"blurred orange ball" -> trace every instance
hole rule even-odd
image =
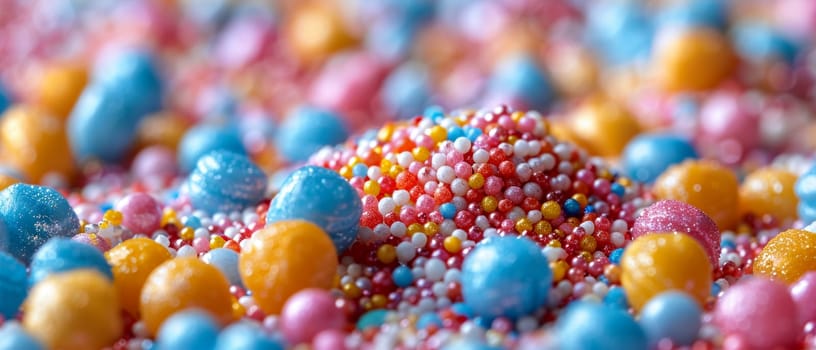
[[[301,290],[308,288],[328,289],[332,287],[338,264],[338,259],[335,248],[329,236],[319,227],[311,222],[300,220],[275,222],[256,232],[239,256],[239,270],[243,281],[247,288],[253,292],[255,300],[260,308],[268,314],[279,314],[284,304],[289,297]]]
[[[347,29],[339,9],[334,8],[328,4],[319,2],[307,2],[294,8],[286,23],[285,35],[290,47],[297,58],[306,63],[316,63],[322,61],[332,54],[348,47],[353,43],[353,39]]]
[[[137,134],[137,144],[139,149],[155,145],[160,145],[172,150],[176,150],[178,144],[187,130],[188,123],[179,117],[168,112],[153,114],[142,120],[139,124]]]
[[[679,290],[687,293],[703,305],[710,294],[712,281],[711,264],[702,246],[691,236],[681,233],[661,234],[648,234],[635,239],[625,250],[621,260],[622,275],[621,282],[630,304],[635,310],[639,310],[651,299],[661,293],[671,290]]]
[[[685,202],[698,208],[714,220],[720,230],[732,229],[738,222],[739,185],[736,175],[729,169],[715,162],[703,160],[689,160],[667,169],[656,181],[652,190],[658,199],[671,199]]]
[[[671,92],[708,90],[716,87],[731,75],[737,63],[736,59],[727,39],[721,34],[711,29],[699,28],[668,31],[658,38],[654,51],[653,64],[659,85],[665,90]]]
[[[78,65],[65,63],[56,63],[43,68],[37,81],[34,89],[35,103],[45,111],[56,117],[63,119],[67,118],[88,80],[88,71],[83,67]]]
[[[18,179],[12,176],[3,174],[0,174],[0,190],[2,190],[16,183],[20,183],[20,179]]]
[[[183,257],[170,260],[163,263],[151,272],[141,291],[140,302],[140,309],[143,321],[150,335],[156,335],[163,322],[169,317],[177,312],[187,309],[196,308],[209,313],[216,320],[222,325],[226,325],[233,320],[232,312],[232,296],[229,291],[229,282],[217,267],[207,264],[195,257]]]
[[[7,110],[0,121],[0,159],[7,164],[18,170],[26,176],[28,181],[39,183],[45,174],[52,173],[59,174],[69,181],[75,170],[73,159],[62,120],[48,115],[35,108],[27,106],[16,106]]]
[[[810,271],[816,271],[816,233],[803,230],[789,229],[772,238],[757,256],[754,261],[753,270],[755,274],[782,281],[789,284],[797,281],[806,273]]]
[[[112,268],[114,279],[114,286],[116,287],[122,308],[135,317],[139,316],[140,295],[145,282],[152,271],[164,262],[173,258],[167,248],[150,239],[142,237],[127,240],[110,249],[105,255]]]
[[[122,333],[123,325],[115,288],[104,275],[94,270],[74,270],[74,271],[51,275],[38,283],[33,287],[24,305],[23,324],[27,331],[42,343],[48,349],[96,350],[112,346]]]
[[[797,210],[798,198],[793,190],[798,176],[786,170],[767,168],[762,168],[751,173],[745,178],[740,188],[740,208],[742,213],[751,213],[755,215],[770,215],[777,219],[783,221],[794,220],[798,217]]]
[[[599,74],[598,64],[594,57],[587,49],[577,46],[565,46],[554,49],[551,54],[546,56],[548,70],[557,87],[557,90],[568,95],[579,95],[589,93],[597,87]]]
[[[626,108],[606,98],[600,97],[595,97],[588,100],[571,113],[568,125],[573,140],[580,146],[587,150],[590,154],[607,157],[615,157],[619,155],[631,139],[641,131],[639,123]]]

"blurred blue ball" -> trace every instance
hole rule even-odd
[[[558,320],[555,327],[559,348],[563,350],[605,350],[626,349],[631,350],[648,349],[648,342],[645,333],[638,323],[625,311],[599,303],[578,301],[571,304],[565,311]]]
[[[12,102],[10,97],[4,86],[0,85],[0,113],[2,113],[10,106]]]
[[[343,142],[348,138],[349,133],[340,116],[333,112],[312,107],[299,107],[289,114],[279,129],[276,144],[278,151],[288,160],[292,162],[302,162],[307,161],[309,157],[323,147],[335,145]]]
[[[103,52],[101,57],[94,66],[91,82],[95,85],[101,85],[123,94],[127,98],[123,101],[135,110],[137,115],[141,116],[159,111],[162,105],[163,85],[158,67],[152,55],[148,52],[140,50],[127,48],[113,48]]]
[[[625,292],[622,287],[616,286],[612,286],[608,291],[604,298],[603,302],[610,306],[618,309],[625,310],[629,307],[627,298]]]
[[[654,26],[649,15],[639,2],[617,1],[593,3],[589,9],[587,21],[587,38],[592,47],[596,48],[604,60],[613,65],[623,65],[646,59],[650,57],[654,35]]]
[[[416,324],[416,329],[425,329],[431,326],[435,326],[439,328],[443,327],[443,322],[439,315],[434,312],[428,312],[418,317]]]
[[[237,322],[224,329],[219,335],[215,344],[214,350],[283,350],[284,348],[280,342],[272,338],[260,327],[256,324],[247,322]]]
[[[798,207],[798,213],[799,217],[803,222],[808,223],[816,221],[816,165],[804,173],[797,179],[794,190],[799,200]]]
[[[113,282],[113,277],[112,270],[105,257],[100,250],[93,246],[66,238],[62,237],[56,237],[51,239],[39,248],[33,256],[30,267],[29,285],[33,286],[50,275],[80,269],[94,269],[107,277]]]
[[[659,26],[664,27],[693,27],[706,26],[718,30],[725,30],[728,23],[728,7],[725,0],[692,0],[677,2],[667,7],[658,13],[657,18]]]
[[[270,224],[281,220],[301,219],[313,222],[329,234],[338,252],[343,252],[353,243],[357,236],[360,218],[362,214],[362,204],[356,190],[342,177],[337,173],[331,170],[316,166],[305,166],[294,171],[283,183],[278,193],[271,202],[267,214],[266,223]]]
[[[651,299],[641,310],[639,322],[645,332],[651,346],[655,347],[660,340],[666,338],[672,340],[673,344],[680,346],[689,346],[697,339],[702,323],[702,311],[697,302],[685,293],[672,291],[660,294]]]
[[[462,268],[462,291],[464,302],[479,316],[487,318],[505,317],[515,319],[532,313],[547,302],[552,281],[552,273],[547,259],[539,246],[527,238],[511,236],[492,237],[479,243],[465,258]]]
[[[519,98],[531,109],[540,110],[544,110],[548,108],[556,98],[555,91],[548,77],[531,56],[513,56],[500,62],[492,74],[490,79],[488,88],[491,92],[500,96],[505,96]]]
[[[388,310],[384,309],[376,309],[367,312],[360,317],[355,327],[359,330],[365,330],[369,328],[376,328],[384,324],[388,315]]]
[[[415,39],[419,27],[416,21],[406,18],[402,18],[390,19],[376,20],[371,26],[372,30],[367,31],[365,39],[365,46],[368,51],[375,53],[380,57],[390,61],[401,61],[409,54]]]
[[[157,335],[154,347],[157,350],[209,350],[213,349],[219,334],[219,327],[215,320],[207,313],[199,310],[192,309],[179,312],[169,317],[161,326]]]
[[[20,308],[28,293],[26,267],[16,259],[4,252],[0,252],[0,314],[7,320],[15,317],[18,313]],[[0,343],[3,339],[0,335]]]
[[[392,72],[386,79],[383,84],[382,93],[383,102],[386,108],[400,119],[405,119],[421,115],[426,107],[432,102],[432,93],[429,73],[427,69],[423,64],[411,61],[404,63]]]
[[[733,28],[732,33],[733,40],[737,51],[743,58],[754,61],[762,61],[770,59],[781,59],[791,65],[796,60],[799,50],[795,42],[773,28],[766,25],[745,23]]]
[[[136,139],[139,122],[145,115],[139,111],[138,103],[133,102],[126,93],[115,87],[92,83],[83,90],[70,115],[67,124],[67,133],[72,152],[79,162],[95,159],[110,163],[120,162],[126,157],[132,148]]]
[[[637,181],[647,183],[652,183],[667,169],[673,165],[678,164],[687,159],[697,159],[698,155],[692,144],[687,140],[679,136],[664,134],[642,134],[629,142],[622,153],[622,165],[628,176]]]
[[[26,332],[25,329],[15,322],[6,322],[0,329],[0,350],[44,350],[45,348],[31,335]]]
[[[194,169],[199,158],[213,151],[222,150],[245,155],[247,152],[242,142],[237,128],[230,126],[210,124],[200,124],[188,130],[182,138],[178,146],[178,161],[181,169],[184,173],[188,173]]]
[[[79,219],[68,201],[58,192],[54,188],[19,183],[10,186],[0,192],[0,221],[4,222],[8,232],[8,251],[11,255],[27,264],[36,250],[52,237],[70,237],[78,233],[79,227]]]
[[[199,158],[195,168],[190,174],[184,185],[184,189],[194,207],[212,214],[217,212],[228,213],[241,210],[249,206],[255,205],[264,198],[267,184],[266,174],[246,156],[232,152],[219,150],[211,152]]]
[[[446,350],[497,350],[502,349],[499,347],[494,347],[487,344],[481,341],[472,339],[457,339],[449,343],[441,349]]]
[[[205,254],[202,258],[204,262],[214,266],[220,270],[227,278],[231,285],[234,285],[243,287],[243,285],[239,271],[238,264],[239,256],[237,252],[227,248],[216,248]]]

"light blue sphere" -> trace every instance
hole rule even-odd
[[[199,158],[213,151],[219,150],[228,151],[239,154],[245,155],[247,152],[242,142],[237,128],[228,125],[206,124],[200,124],[188,130],[184,135],[178,145],[178,160],[180,168],[184,173],[188,173],[194,169]]]
[[[674,3],[661,10],[657,15],[657,19],[659,27],[693,27],[706,26],[718,30],[725,30],[728,23],[728,6],[725,0],[692,0]]]
[[[219,333],[219,327],[215,320],[207,313],[196,309],[192,309],[179,312],[169,317],[161,326],[157,335],[154,347],[155,350],[211,350],[215,348],[215,344]]]
[[[562,350],[615,350],[619,349],[636,350],[648,350],[648,342],[645,333],[639,324],[625,311],[599,303],[578,301],[571,304],[560,317],[555,326],[556,336],[558,340],[558,348]]]
[[[622,152],[622,165],[628,176],[637,181],[647,183],[652,183],[667,169],[673,165],[678,164],[687,159],[697,159],[699,156],[691,143],[682,137],[668,134],[642,134],[630,141]]]
[[[10,106],[12,102],[10,97],[4,86],[0,85],[0,113],[2,113]]]
[[[67,124],[67,133],[70,146],[75,157],[78,161],[83,162],[94,159],[109,163],[116,163],[122,161],[131,150],[134,144],[139,123],[145,115],[141,113],[137,103],[129,100],[129,95],[113,86],[92,83],[83,90],[70,115]]]
[[[655,347],[662,338],[670,339],[675,345],[684,346],[689,346],[697,339],[702,323],[702,311],[696,300],[683,292],[671,291],[657,295],[653,298],[641,309],[639,323],[645,332],[651,346]]]
[[[36,250],[52,237],[70,237],[78,233],[79,227],[79,220],[73,209],[66,199],[53,188],[19,183],[10,186],[0,192],[0,221],[4,222],[8,232],[8,251],[11,255],[27,264]]]
[[[28,291],[27,284],[27,276],[26,267],[16,259],[4,252],[0,252],[0,314],[6,319],[12,319],[18,314],[20,307],[27,296]],[[2,337],[0,337],[0,342],[2,342]]]
[[[504,96],[519,98],[531,109],[540,110],[544,110],[548,108],[556,98],[555,91],[549,78],[539,66],[533,58],[529,56],[512,56],[500,62],[491,76],[488,88],[491,92]]]
[[[310,156],[325,146],[330,146],[342,143],[348,138],[349,133],[341,117],[332,111],[307,106],[303,106],[296,109],[288,115],[278,131],[276,143],[279,152],[288,160],[295,163],[307,161]]]
[[[464,303],[472,309],[475,315],[490,319],[501,317],[515,319],[533,313],[547,302],[552,281],[552,273],[549,267],[549,262],[539,246],[527,238],[512,236],[490,238],[481,242],[465,257],[462,268],[462,291]]]
[[[199,158],[195,168],[190,174],[182,189],[186,193],[194,207],[212,214],[217,212],[226,213],[237,211],[256,204],[264,198],[267,184],[267,178],[264,172],[247,157],[240,154],[219,150],[207,154]]]
[[[404,63],[392,72],[386,79],[383,84],[382,91],[382,96],[383,102],[387,110],[400,119],[405,119],[420,115],[424,110],[432,101],[432,95],[430,79],[430,74],[427,68],[421,63],[409,61]]]
[[[227,278],[231,285],[243,287],[238,265],[239,255],[237,252],[227,248],[216,248],[205,254],[202,258],[204,262],[214,266],[220,270]]]
[[[360,218],[362,214],[362,204],[356,190],[342,177],[332,170],[316,166],[304,166],[294,171],[283,183],[278,194],[274,197],[270,204],[266,219],[267,225],[276,222],[284,220],[301,219],[313,222],[322,228],[331,238],[338,252],[343,252],[353,243],[357,236]]]
[[[0,350],[45,350],[44,346],[39,341],[29,334],[16,322],[7,322],[0,329]]]
[[[639,61],[643,61],[649,57],[651,53],[654,35],[654,25],[650,16],[640,2],[632,1],[605,1],[592,5],[588,11],[586,31],[588,40],[591,46],[596,49],[603,59],[607,62],[614,65],[624,65]]]
[[[744,23],[735,27],[732,31],[732,39],[735,44],[736,51],[744,58],[750,60],[763,61],[769,59],[780,59],[787,63],[792,64],[797,58],[799,51],[797,44],[791,39],[769,26],[761,24]]]
[[[797,206],[799,218],[805,223],[816,221],[816,165],[803,174],[799,176],[795,184],[794,191],[799,199],[798,208]]]
[[[94,64],[91,80],[92,84],[104,86],[115,90],[123,94],[126,98],[123,102],[127,104],[138,116],[142,116],[159,111],[162,107],[162,99],[164,87],[158,65],[152,54],[146,51],[129,48],[112,48],[104,51],[100,59]]]
[[[215,344],[214,350],[284,350],[282,343],[271,337],[260,327],[256,324],[247,322],[238,322],[224,329],[219,335]]]
[[[50,275],[80,269],[92,269],[99,272],[113,281],[113,274],[111,268],[102,252],[98,249],[90,245],[62,237],[56,237],[51,239],[39,248],[33,256],[30,267],[29,285],[33,286]]]

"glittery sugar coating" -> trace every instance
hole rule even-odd
[[[264,198],[266,186],[266,174],[246,156],[226,151],[214,151],[200,158],[197,163],[195,168],[188,178],[183,189],[195,207],[211,213],[237,211],[258,203]]]
[[[689,235],[697,240],[704,249],[713,267],[718,266],[720,254],[720,233],[713,220],[700,210],[693,206],[683,202],[672,200],[663,200],[655,203],[644,209],[636,220],[632,229],[632,237],[636,238],[651,233],[662,233],[681,232]]]
[[[313,166],[305,166],[295,171],[284,181],[277,196],[271,201],[266,220],[268,224],[283,220],[298,219],[308,220],[315,223],[329,234],[338,252],[344,252],[356,239],[363,208],[360,199],[356,191],[348,182],[335,172],[321,167]]]
[[[770,240],[762,251],[756,258],[754,264],[754,273],[790,284],[803,276],[806,272],[816,270],[816,233],[802,230],[790,229],[779,234]]]
[[[52,237],[69,237],[79,232],[79,219],[66,199],[54,189],[48,187],[24,184],[15,184],[0,192],[0,217],[7,227],[9,236],[8,250],[13,256],[27,263],[34,252],[42,245]]]

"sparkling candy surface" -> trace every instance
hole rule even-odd
[[[246,150],[235,127],[227,125],[200,124],[188,130],[182,138],[178,146],[178,163],[182,172],[187,173],[193,171],[196,166],[199,159],[213,151],[221,150],[241,154],[245,154]]]
[[[754,273],[764,276],[789,284],[794,282],[810,271],[816,270],[816,234],[808,231],[791,229],[780,233],[769,241],[765,247],[756,258],[754,265]]]
[[[661,199],[671,199],[685,202],[699,209],[712,218],[720,230],[732,228],[738,220],[739,183],[735,175],[728,169],[716,163],[709,161],[687,161],[670,168],[656,180],[653,190],[656,196]]]
[[[682,233],[670,234],[647,234],[636,239],[626,248],[621,263],[622,270],[621,283],[625,291],[629,302],[635,310],[640,310],[653,298],[663,292],[676,289],[686,292],[696,300],[702,306],[710,294],[711,288],[711,266],[703,248],[694,238]]]
[[[238,211],[262,201],[266,187],[266,174],[248,158],[242,155],[225,151],[214,151],[199,158],[195,168],[190,174],[183,188],[183,192],[187,195],[194,206],[209,213]]]
[[[744,180],[740,188],[740,208],[743,213],[750,213],[758,216],[769,215],[781,221],[797,219],[798,198],[793,190],[798,177],[793,173],[783,170],[765,168],[750,173]]]
[[[123,309],[134,316],[139,315],[140,297],[142,289],[151,272],[157,267],[172,257],[171,253],[162,245],[150,239],[142,237],[128,240],[119,244],[106,253],[105,256],[112,268],[114,284],[118,294],[119,301]]]
[[[644,209],[636,220],[632,229],[632,237],[637,238],[652,233],[663,233],[682,232],[696,239],[704,249],[712,265],[716,267],[719,263],[720,251],[720,232],[713,220],[700,210],[686,203],[673,200],[664,200],[655,203]]]

